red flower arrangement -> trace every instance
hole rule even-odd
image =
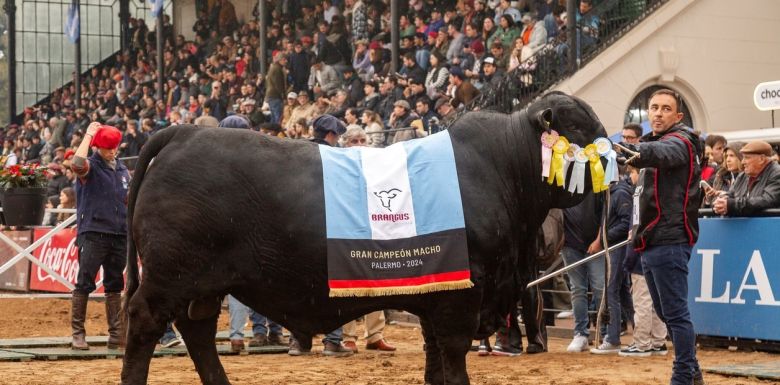
[[[19,164],[0,169],[0,188],[4,189],[13,188],[39,188],[47,186],[47,167],[41,166],[39,164],[23,165],[17,165]]]

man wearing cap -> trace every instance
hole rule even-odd
[[[624,148],[633,148],[635,152],[627,152],[628,164],[641,169],[634,195],[635,209],[630,236],[636,251],[642,253],[642,266],[656,313],[666,324],[671,334],[675,352],[671,385],[700,385],[704,383],[696,356],[695,335],[688,307],[688,263],[692,249],[698,238],[698,210],[702,197],[699,183],[701,172],[700,160],[703,152],[698,135],[680,124],[684,114],[679,111],[680,101],[676,93],[668,89],[660,89],[651,94],[648,111],[652,130],[639,145],[624,144]]]
[[[124,164],[116,158],[122,134],[117,128],[94,122],[88,126],[84,139],[76,151],[71,167],[77,178],[76,186],[77,202],[77,227],[78,231],[77,242],[79,249],[77,282],[72,294],[72,307],[71,322],[73,338],[71,348],[79,350],[90,349],[85,339],[86,332],[84,327],[89,293],[96,289],[95,279],[99,269],[103,266],[103,285],[106,296],[106,312],[109,334],[108,349],[117,349],[119,344],[121,292],[124,287],[123,271],[126,264],[127,251],[126,246],[126,200],[130,176]],[[88,157],[89,147],[95,147],[96,151]]]
[[[723,195],[715,200],[713,207],[714,212],[721,215],[736,216],[749,216],[766,209],[780,207],[780,166],[771,160],[772,148],[767,142],[758,140],[750,142],[739,150],[743,157],[741,162],[744,170],[737,178],[726,195]]]
[[[301,119],[308,121],[312,120],[317,114],[317,106],[309,102],[309,94],[305,91],[298,94],[297,98],[298,104],[292,111],[290,118],[284,128],[289,130]]]
[[[395,101],[393,112],[390,117],[387,125],[392,129],[408,128],[411,127],[411,122],[418,118],[415,114],[411,112],[411,107],[408,101],[402,99]],[[388,144],[395,143],[394,138],[396,134],[395,132],[389,132],[386,140]]]
[[[503,78],[503,71],[499,69],[496,64],[495,58],[491,57],[488,57],[483,60],[483,75],[481,81],[482,86],[498,87],[501,82]]]
[[[453,96],[451,103],[453,107],[458,108],[462,105],[466,105],[472,100],[480,94],[480,91],[466,78],[463,70],[459,67],[456,66],[451,69],[449,78],[450,86],[447,94]]]

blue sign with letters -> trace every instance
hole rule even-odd
[[[699,220],[700,236],[689,261],[689,288],[688,299],[692,320],[697,334],[703,335],[733,337],[780,341],[780,261],[780,238],[777,230],[780,225],[780,218],[706,218]]]

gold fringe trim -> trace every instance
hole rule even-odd
[[[430,293],[432,292],[450,290],[458,290],[472,288],[474,285],[470,279],[463,279],[465,280],[442,282],[437,282],[414,286],[401,286],[374,288],[356,288],[330,289],[329,293],[329,297],[372,297],[398,295],[409,295]]]

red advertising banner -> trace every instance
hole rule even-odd
[[[79,268],[78,261],[78,248],[76,244],[77,228],[65,228],[47,240],[39,247],[33,251],[33,256],[62,276],[75,286]],[[45,271],[35,264],[31,264],[30,281],[29,290],[67,293],[71,291]],[[48,233],[51,228],[39,227],[34,229],[34,239],[36,240]],[[101,267],[96,278],[97,292],[102,292],[103,271]]]
[[[16,263],[8,270],[0,275],[0,289],[4,290],[23,291],[28,291],[28,279],[30,268],[30,263],[28,259],[22,259]],[[30,230],[18,231],[4,230],[3,233],[19,246],[25,248],[32,243],[32,233]],[[4,264],[17,255],[17,251],[12,246],[0,241],[0,265]]]

